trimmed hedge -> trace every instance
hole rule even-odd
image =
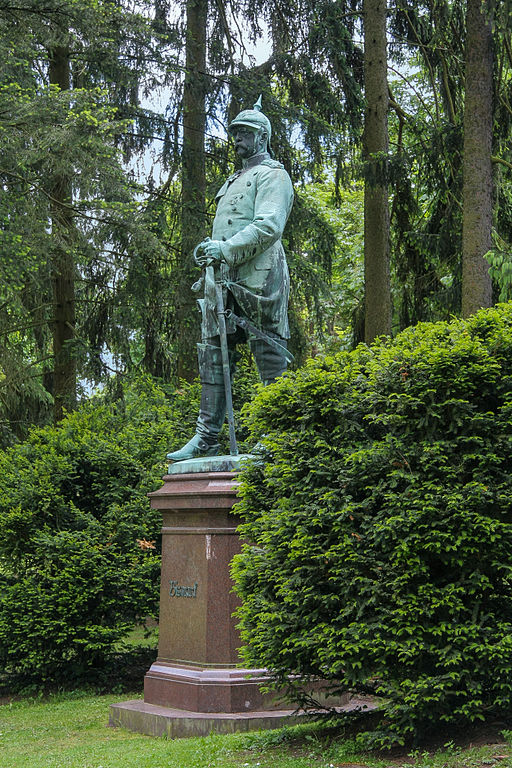
[[[310,363],[298,373],[287,375],[258,395],[247,417],[255,438],[263,434],[271,459],[244,471],[239,509],[244,519],[242,531],[247,543],[232,570],[243,602],[239,613],[247,663],[270,669],[278,686],[286,684],[289,674],[327,679],[336,689],[371,692],[382,698],[383,718],[366,739],[372,746],[388,746],[421,736],[443,723],[462,723],[509,711],[512,691],[512,305],[482,311],[466,321],[417,325],[393,339]]]
[[[161,513],[150,509],[147,493],[158,488],[167,466],[164,458],[169,449],[189,438],[198,406],[199,385],[186,385],[170,394],[148,377],[140,377],[126,385],[114,400],[107,394],[93,398],[63,420],[59,426],[34,430],[26,441],[0,453],[0,666],[5,681],[12,686],[67,686],[106,680],[111,666],[113,681],[119,668],[119,642],[131,627],[158,613]]]

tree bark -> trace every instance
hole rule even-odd
[[[489,265],[483,256],[492,246],[493,184],[492,169],[493,83],[493,58],[491,20],[491,3],[487,0],[467,0],[466,31],[466,53],[464,131],[462,265],[462,316],[467,317],[483,307],[490,307],[492,303],[492,285],[489,273]]]
[[[65,410],[71,410],[76,404],[76,363],[72,345],[75,335],[75,266],[71,246],[73,223],[71,207],[72,197],[72,188],[71,177],[59,171],[52,181],[50,210],[53,247],[52,258],[52,277],[54,310],[53,323],[53,344],[54,366],[53,382],[54,416],[55,424],[63,418]],[[62,91],[70,89],[70,71],[69,52],[66,47],[60,46],[50,50],[49,77],[50,84],[58,86]]]
[[[206,124],[205,106],[206,36],[208,0],[187,0],[186,65],[183,100],[182,206],[181,222],[182,232],[181,259],[177,300],[177,372],[179,377],[191,381],[197,374],[196,343],[199,339],[200,318],[196,306],[196,298],[191,289],[191,285],[199,276],[192,258],[194,247],[205,237],[205,158],[204,139]]]
[[[363,142],[363,151],[367,169],[364,196],[364,256],[365,288],[365,340],[368,344],[380,335],[391,333],[391,302],[389,254],[389,213],[387,180],[388,124],[388,102],[386,18],[387,9],[385,0],[363,0],[364,35],[364,79],[366,103]]]

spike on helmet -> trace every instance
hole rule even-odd
[[[270,152],[271,126],[270,121],[262,111],[262,96],[260,95],[256,103],[254,104],[253,109],[244,110],[239,113],[228,126],[228,131],[230,134],[239,126],[243,126],[255,129],[261,129],[267,132],[268,138],[268,147]]]

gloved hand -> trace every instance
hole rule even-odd
[[[194,260],[198,266],[203,267],[209,263],[222,261],[221,243],[217,240],[213,240],[207,238],[199,244],[195,250]]]

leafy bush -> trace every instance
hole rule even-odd
[[[58,426],[34,430],[25,442],[0,453],[0,667],[23,684],[74,684],[99,678],[114,656],[114,645],[131,627],[158,611],[160,561],[159,550],[160,513],[150,509],[146,493],[157,488],[166,469],[165,456],[169,448],[189,438],[197,408],[199,385],[187,385],[169,394],[147,377],[127,384],[115,399],[107,394],[91,399]]]
[[[375,746],[389,746],[423,734],[440,723],[462,723],[509,710],[512,691],[512,305],[502,305],[463,321],[419,325],[389,339],[330,358],[311,361],[301,372],[286,376],[259,394],[248,416],[254,436],[263,434],[271,459],[244,471],[239,509],[245,521],[241,531],[248,542],[232,568],[243,603],[240,616],[246,662],[269,668],[277,686],[286,685],[289,675],[324,678],[337,689],[374,693],[382,698],[383,717],[366,741]]]

